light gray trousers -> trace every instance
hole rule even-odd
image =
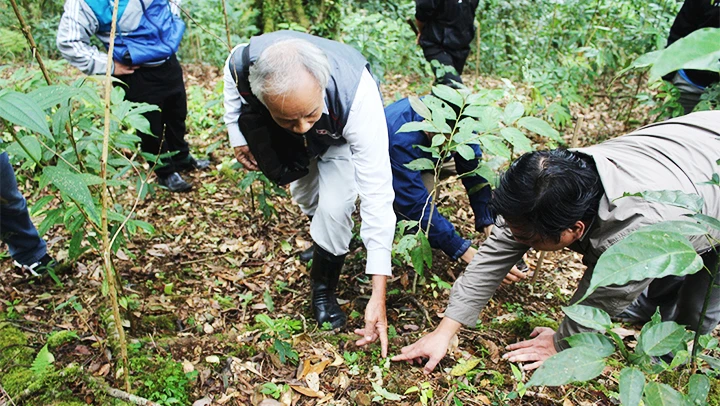
[[[322,156],[311,160],[308,174],[290,184],[290,191],[294,201],[298,204],[304,214],[312,217],[310,232],[313,241],[332,255],[342,255],[347,253],[352,236],[353,223],[352,216],[358,195],[355,179],[355,169],[349,144],[338,146],[331,146]]]

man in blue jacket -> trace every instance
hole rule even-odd
[[[186,26],[178,15],[177,0],[171,3],[167,0],[131,0],[121,1],[118,13],[117,33],[114,42],[113,65],[107,67],[107,54],[99,50],[90,43],[91,36],[96,36],[108,49],[113,9],[113,0],[66,0],[57,35],[57,45],[60,52],[69,63],[88,75],[102,75],[110,68],[112,75],[125,83],[126,99],[135,102],[142,102],[158,106],[160,110],[146,113],[152,134],[146,134],[138,131],[143,152],[158,155],[175,152],[171,158],[165,159],[154,168],[160,184],[173,192],[188,191],[192,186],[181,177],[178,172],[209,167],[209,160],[195,160],[190,154],[188,144],[185,140],[187,105],[182,69],[175,55],[177,51]]]

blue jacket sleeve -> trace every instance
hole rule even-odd
[[[464,186],[468,193],[470,204],[475,216],[475,230],[482,231],[484,227],[494,223],[494,217],[488,207],[491,196],[491,187],[488,181],[484,178],[478,175],[474,175],[461,178]],[[476,158],[468,161],[459,154],[455,154],[454,159],[457,172],[460,175],[471,172],[476,169],[479,164],[482,153],[478,145],[470,145],[475,152]],[[484,184],[479,190],[474,190]]]
[[[397,133],[398,129],[407,122],[422,120],[411,108],[406,98],[386,107],[386,114],[390,139],[390,156],[393,175],[393,186],[395,193],[394,207],[399,219],[413,220],[418,221],[422,218],[421,226],[425,230],[432,211],[432,219],[428,239],[432,247],[441,249],[454,260],[458,258],[470,247],[470,241],[464,239],[457,234],[452,224],[442,216],[434,205],[426,204],[429,198],[429,193],[423,184],[421,172],[408,169],[405,164],[422,157],[432,159],[429,155],[413,145],[425,145],[429,144],[427,137],[421,132]]]

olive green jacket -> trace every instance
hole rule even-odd
[[[720,158],[720,111],[696,113],[659,123],[649,125],[629,134],[589,147],[576,150],[593,157],[605,191],[597,215],[582,238],[568,247],[583,255],[583,262],[587,268],[571,301],[573,304],[583,296],[589,285],[595,264],[602,253],[612,245],[640,227],[666,220],[681,220],[688,210],[664,204],[650,202],[638,197],[619,198],[626,192],[632,193],[650,190],[677,190],[701,195],[704,199],[703,214],[720,218],[720,187],[700,184],[719,171],[716,161]],[[474,326],[481,312],[510,269],[530,247],[514,241],[508,228],[500,226],[494,228],[492,235],[480,248],[477,254],[453,286],[445,316],[466,325]],[[611,315],[619,314],[638,296],[652,280],[647,279],[621,286],[613,285],[597,289],[582,303],[603,309]],[[556,350],[568,348],[564,338],[577,333],[590,330],[565,317],[555,335]],[[702,254],[711,248],[705,236],[697,236],[690,239],[697,252]],[[720,238],[720,233],[713,229],[714,238]]]

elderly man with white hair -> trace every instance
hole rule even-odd
[[[329,323],[335,328],[343,327],[347,318],[338,303],[335,291],[352,235],[353,222],[351,217],[359,193],[361,201],[361,236],[367,250],[366,273],[372,276],[372,294],[365,311],[365,327],[355,332],[363,336],[356,344],[364,345],[380,339],[383,357],[387,351],[387,322],[385,304],[386,278],[391,275],[391,247],[396,223],[392,205],[394,198],[388,148],[388,138],[381,96],[364,57],[355,49],[337,42],[294,31],[280,31],[253,37],[249,43],[237,46],[228,58],[224,72],[225,121],[236,158],[248,170],[260,170],[271,180],[281,185],[289,183],[292,196],[303,212],[312,218],[310,232],[314,242],[313,261],[310,274],[312,279],[312,308],[318,325]]]

